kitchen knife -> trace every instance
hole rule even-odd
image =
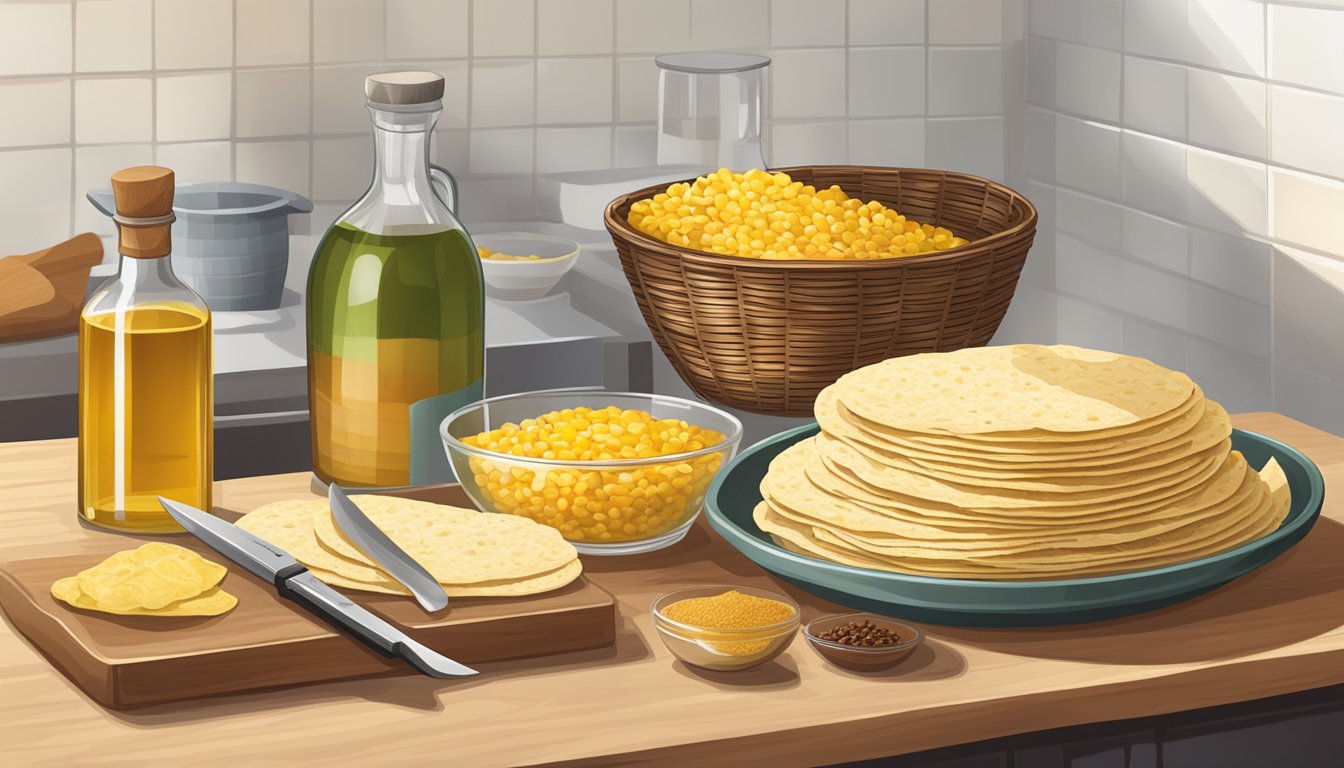
[[[416,561],[387,536],[333,481],[328,487],[330,508],[337,526],[357,547],[399,582],[408,588],[426,611],[435,612],[447,607],[450,600],[441,584]]]
[[[456,662],[430,649],[350,600],[318,579],[288,553],[259,537],[204,511],[159,496],[160,503],[176,521],[206,544],[258,577],[275,584],[281,596],[294,601],[355,636],[385,656],[402,658],[417,670],[432,677],[447,678],[475,675],[477,671]]]

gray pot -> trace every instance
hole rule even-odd
[[[288,264],[288,214],[312,212],[312,203],[300,195],[273,187],[233,182],[208,182],[177,185],[173,209],[177,217],[172,227],[172,261],[175,274],[204,299],[212,310],[230,311],[273,309],[280,305]],[[102,213],[112,216],[115,206],[111,190],[90,190],[85,196]]]

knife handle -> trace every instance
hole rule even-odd
[[[385,656],[402,658],[419,671],[433,677],[446,678],[476,675],[477,671],[453,661],[418,642],[400,630],[355,603],[305,570],[278,583],[280,595],[300,604],[356,637]]]

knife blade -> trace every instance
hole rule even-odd
[[[356,637],[385,656],[402,658],[419,671],[432,677],[449,678],[476,675],[477,671],[450,659],[418,642],[397,628],[358,605],[320,580],[288,553],[260,537],[201,510],[160,496],[158,501],[168,513],[188,531],[222,555],[260,578],[275,584],[280,595],[295,602]]]
[[[447,607],[450,600],[441,584],[424,568],[386,535],[335,482],[328,485],[329,504],[337,527],[363,552],[399,582],[408,588],[425,611],[435,612]]]

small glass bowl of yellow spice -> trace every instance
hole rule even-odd
[[[655,628],[667,649],[683,663],[700,668],[719,671],[738,671],[764,664],[781,654],[789,645],[800,625],[799,608],[793,600],[782,594],[754,587],[715,585],[681,589],[665,594],[653,603],[652,612]]]
[[[464,490],[482,510],[524,516],[557,529],[583,555],[638,554],[668,546],[682,539],[700,512],[711,481],[735,453],[742,434],[741,423],[729,413],[702,403],[669,396],[596,390],[559,390],[508,395],[479,401],[450,414],[440,426],[448,458]]]

